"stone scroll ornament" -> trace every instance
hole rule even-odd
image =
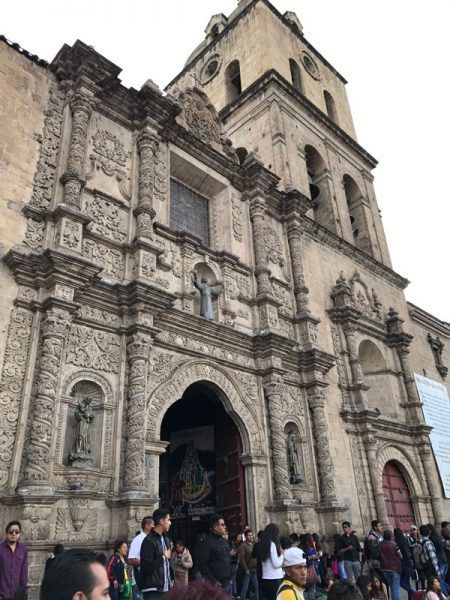
[[[201,302],[200,315],[207,320],[215,320],[213,304],[213,299],[219,296],[222,292],[222,284],[215,285],[209,284],[206,277],[202,277],[200,282],[198,281],[196,273],[194,271],[192,275],[193,279],[193,285],[199,290],[201,298]]]
[[[75,440],[73,448],[69,455],[69,462],[74,466],[84,467],[92,463],[91,450],[91,445],[90,428],[94,418],[91,406],[92,398],[86,397],[79,401],[78,405],[75,410],[75,417],[77,424]]]

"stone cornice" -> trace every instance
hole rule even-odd
[[[365,433],[369,423],[371,427],[371,433],[376,434],[387,432],[399,434],[406,436],[413,439],[419,435],[428,435],[432,428],[428,427],[423,423],[418,422],[412,423],[401,422],[396,418],[392,418],[384,416],[372,408],[368,408],[359,410],[349,409],[341,410],[341,416],[346,423],[354,424],[356,428],[356,432]]]
[[[247,15],[258,2],[265,4],[269,9],[293,34],[297,36],[300,41],[328,68],[345,84],[348,82],[314,47],[294,25],[287,19],[267,0],[253,0],[234,18],[228,21],[228,23],[218,36],[208,44],[194,56],[172,80],[168,83],[164,89],[167,90],[171,87],[182,77],[189,72],[196,63],[216,45],[218,41],[227,36],[230,31]]]
[[[412,321],[427,330],[431,329],[434,332],[447,338],[450,338],[450,323],[441,320],[415,305],[410,302],[407,302],[409,315]]]
[[[376,159],[371,155],[348,134],[338,126],[324,113],[302,94],[298,91],[285,79],[276,71],[276,70],[272,69],[264,74],[247,88],[232,102],[223,108],[219,113],[220,118],[225,122],[234,111],[235,111],[252,96],[256,96],[271,84],[278,86],[284,94],[288,95],[296,102],[317,122],[325,127],[335,136],[357,155],[370,169],[375,168],[378,163]]]
[[[401,276],[388,267],[329,230],[311,219],[304,217],[302,221],[303,230],[316,241],[323,243],[347,256],[366,269],[386,280],[399,289],[405,289],[409,283],[407,279]]]

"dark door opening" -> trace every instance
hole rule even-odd
[[[199,534],[208,531],[210,518],[216,512],[224,517],[229,534],[240,532],[246,521],[246,505],[244,471],[240,458],[242,453],[242,444],[239,432],[234,422],[226,412],[216,392],[206,384],[197,383],[190,386],[179,400],[170,407],[164,416],[161,429],[161,439],[171,442],[160,459],[160,491],[161,505],[170,509],[172,517],[172,525],[169,535],[174,541],[179,538],[184,540],[189,549],[194,549]]]

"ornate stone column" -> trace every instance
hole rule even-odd
[[[442,510],[441,491],[441,486],[439,481],[437,472],[432,453],[431,445],[428,440],[423,442],[419,451],[422,461],[433,510],[434,518],[435,523],[441,523],[444,518]]]
[[[378,463],[376,455],[377,447],[377,439],[372,435],[367,435],[363,441],[366,452],[372,488],[377,514],[377,518],[381,521],[383,525],[389,525],[389,521],[387,513],[383,489],[378,467]]]
[[[155,212],[153,207],[154,185],[154,166],[155,156],[159,143],[157,136],[146,128],[140,131],[137,140],[137,144],[139,155],[139,181],[138,206],[135,212],[137,219],[137,237],[145,237],[149,239],[153,239],[153,221],[155,216]]]
[[[81,205],[81,192],[85,184],[85,165],[86,155],[87,133],[89,121],[95,102],[94,98],[82,92],[76,92],[70,101],[70,106],[72,114],[72,127],[67,164],[67,169],[62,178],[62,182],[64,186],[64,203],[80,209]]]
[[[43,320],[41,326],[42,348],[36,387],[36,394],[32,407],[32,414],[30,438],[26,452],[27,463],[25,470],[25,478],[20,487],[25,488],[39,488],[42,494],[49,493],[53,491],[50,479],[51,473],[51,454],[53,438],[55,431],[54,422],[57,406],[57,399],[60,377],[60,373],[64,356],[64,347],[71,320],[70,312],[53,308],[48,311]]]
[[[296,303],[297,313],[301,313],[307,309],[309,290],[305,282],[301,257],[301,228],[299,224],[295,222],[290,222],[287,227],[287,234],[291,259],[294,288],[294,292]]]
[[[286,438],[283,427],[283,420],[281,416],[280,405],[283,392],[283,382],[280,376],[275,375],[269,379],[264,383],[265,394],[267,399],[270,433],[270,439],[275,486],[275,498],[279,501],[286,499],[292,498],[292,494],[289,483],[289,473],[287,464],[286,445]]]
[[[357,386],[362,384],[364,380],[362,368],[356,342],[356,337],[357,327],[352,323],[347,323],[343,325],[343,330],[346,342],[348,352],[350,367],[352,375],[352,385]]]
[[[129,364],[129,374],[126,433],[125,463],[123,489],[126,495],[142,495],[146,488],[145,477],[145,423],[146,389],[149,357],[152,341],[150,337],[142,334],[134,334],[129,340],[127,346],[127,353]]]
[[[257,281],[258,291],[258,295],[271,294],[272,290],[270,280],[270,270],[267,266],[267,259],[264,240],[265,208],[265,203],[262,197],[253,197],[250,202],[250,218],[252,223],[253,241],[255,260],[255,274]]]
[[[329,434],[327,429],[325,411],[326,396],[324,390],[320,388],[313,388],[307,391],[308,402],[312,417],[312,424],[316,450],[317,464],[319,473],[320,493],[322,502],[329,502],[336,501],[336,494],[334,482],[334,466],[331,456],[329,440]]]

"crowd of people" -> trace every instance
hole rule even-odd
[[[229,535],[223,518],[219,515],[213,516],[209,534],[200,536],[194,549],[188,549],[183,541],[170,539],[171,518],[168,510],[161,508],[142,520],[141,529],[128,546],[127,540],[118,540],[110,557],[101,552],[76,548],[66,549],[59,543],[46,562],[39,600],[148,600],[197,599],[224,600],[231,597],[245,600],[400,600],[400,588],[404,589],[410,600],[450,600],[450,523],[445,521],[439,529],[431,525],[411,526],[406,534],[400,529],[383,528],[378,520],[372,521],[370,530],[361,542],[348,520],[342,523],[342,534],[336,534],[332,551],[325,551],[317,533],[306,533],[281,536],[277,524],[271,523],[256,534],[247,525],[242,532]],[[5,541],[0,546],[0,598],[7,600],[22,600],[26,598],[28,581],[28,553],[25,544],[20,542],[21,524],[16,520],[7,524]]]

